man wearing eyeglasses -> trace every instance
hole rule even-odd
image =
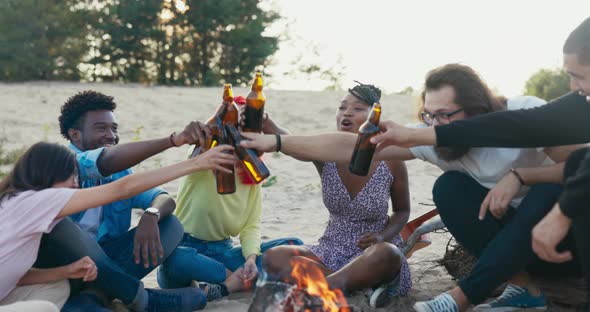
[[[433,199],[442,218],[448,228],[464,247],[479,258],[478,266],[459,283],[473,305],[479,303],[488,296],[488,290],[496,285],[495,276],[506,267],[496,265],[493,244],[488,245],[489,238],[479,234],[474,228],[493,228],[497,231],[512,231],[514,240],[523,239],[514,226],[507,226],[513,219],[536,220],[535,214],[542,214],[551,208],[561,193],[560,181],[565,160],[570,153],[582,146],[578,145],[546,148],[479,148],[457,147],[419,146],[406,149],[412,156],[434,164],[446,172],[438,178],[433,189]],[[513,110],[538,107],[545,104],[544,100],[529,96],[521,96],[507,99],[493,95],[485,84],[471,68],[456,64],[450,64],[431,71],[426,78],[419,118],[423,123],[416,127],[429,127],[449,124],[455,121],[483,114],[506,110]],[[547,306],[545,298],[526,272],[545,275],[549,272],[562,275],[579,276],[578,264],[572,262],[556,269],[555,265],[536,259],[510,280],[504,293],[492,302],[478,306],[480,310],[510,309],[520,306],[542,309]],[[522,176],[535,178],[525,181]],[[574,246],[573,240],[564,243]],[[481,231],[488,234],[493,231]]]

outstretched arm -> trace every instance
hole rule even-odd
[[[585,97],[575,93],[570,93],[544,105],[529,109],[491,113],[459,121],[443,126],[435,127],[437,144],[441,146],[501,147],[543,147],[590,142],[590,124],[587,120],[590,116],[590,106]]]
[[[211,135],[210,130],[204,124],[194,121],[188,124],[183,131],[177,134],[163,138],[136,142],[127,143],[105,148],[97,161],[97,166],[100,173],[104,176],[108,176],[112,174],[132,167],[138,164],[142,161],[167,149],[174,146],[178,147],[187,144],[199,144],[206,141],[206,137]]]
[[[322,134],[307,136],[281,136],[281,152],[296,158],[324,162],[334,162],[345,163],[350,161],[357,138],[356,134],[340,132]],[[271,152],[276,150],[277,144],[277,140],[275,135],[265,135],[249,133],[243,133],[243,136],[251,140],[249,141],[243,141],[242,146],[249,148],[253,148],[265,152]],[[376,153],[374,157],[374,161],[385,160],[408,160],[414,158],[408,149],[396,147],[388,147]]]
[[[575,93],[569,93],[545,105],[535,108],[491,113],[456,121],[446,125],[430,128],[416,129],[404,127],[391,121],[386,121],[381,123],[383,133],[373,138],[372,142],[384,147],[391,145],[407,147],[422,145],[483,147],[541,147],[590,142],[590,124],[588,120],[590,113],[590,104],[585,97]]]
[[[223,165],[230,165],[234,163],[234,156],[223,152],[233,149],[230,145],[223,145],[214,148],[194,158],[161,168],[149,171],[133,174],[111,183],[95,187],[77,190],[65,206],[60,212],[57,218],[61,218],[73,214],[95,207],[123,199],[128,198],[154,187],[199,170],[212,169],[219,170],[230,173]]]

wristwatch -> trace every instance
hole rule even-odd
[[[146,214],[152,215],[157,217],[159,221],[160,217],[160,212],[157,208],[153,207],[149,207],[143,212]]]

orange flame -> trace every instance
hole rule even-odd
[[[307,261],[297,259],[293,259],[291,262],[293,269],[291,275],[297,282],[297,287],[305,290],[310,295],[320,297],[323,303],[323,310],[327,312],[336,312],[341,311],[341,307],[347,307],[347,302],[341,290],[337,289],[331,290],[325,277],[323,272],[318,267],[312,263]]]

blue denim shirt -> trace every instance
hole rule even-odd
[[[145,209],[151,206],[153,201],[157,196],[166,192],[158,188],[154,188],[127,199],[104,205],[102,211],[102,221],[99,227],[97,235],[97,241],[103,243],[116,238],[125,233],[129,230],[131,224],[132,208],[138,208]],[[79,172],[80,184],[82,188],[87,188],[112,182],[122,178],[132,173],[131,169],[115,173],[107,177],[101,175],[97,166],[97,161],[102,153],[104,148],[99,148],[94,150],[82,151],[72,144],[68,145],[76,153],[79,166]],[[71,219],[76,222],[80,221],[84,215],[85,211],[72,215]]]

